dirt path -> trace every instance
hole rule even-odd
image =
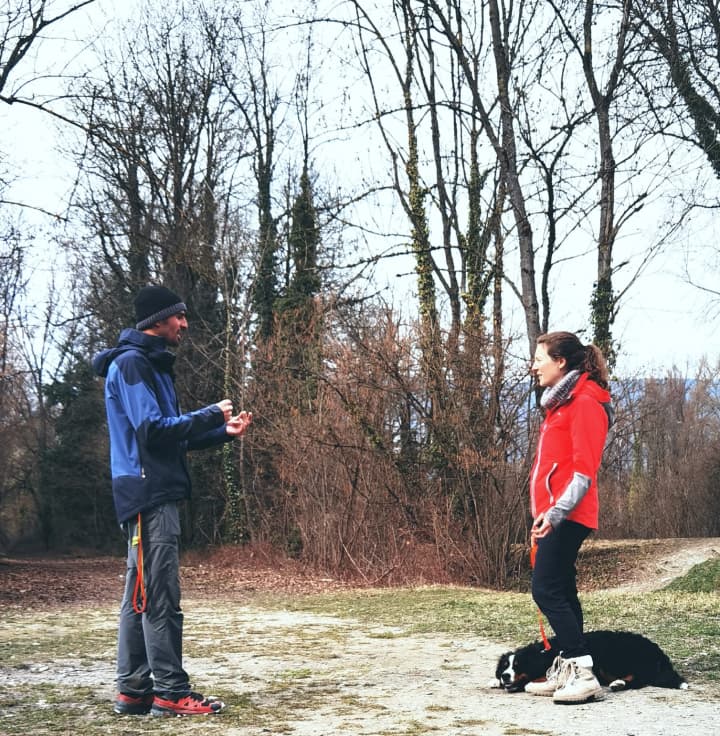
[[[632,569],[627,574],[627,579],[617,586],[612,586],[617,590],[624,590],[641,592],[661,589],[675,579],[687,573],[693,566],[720,555],[720,538],[696,538],[694,539],[676,539],[659,541],[655,540],[633,542],[641,551],[644,547],[653,552],[638,557]],[[594,542],[599,548],[612,542]]]

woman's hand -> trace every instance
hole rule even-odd
[[[544,513],[540,513],[535,519],[531,529],[531,539],[534,541],[545,537],[553,531],[553,527],[547,519]]]

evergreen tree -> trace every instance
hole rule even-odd
[[[288,253],[291,260],[292,270],[285,296],[278,300],[277,315],[279,339],[284,367],[287,374],[289,391],[288,401],[301,411],[310,410],[317,394],[317,379],[320,368],[320,350],[321,318],[316,302],[321,285],[318,263],[318,250],[320,243],[320,231],[313,199],[313,194],[308,167],[304,166],[299,182],[299,191],[293,204],[288,242]]]
[[[122,544],[114,513],[109,470],[107,436],[102,388],[93,373],[90,362],[79,356],[60,381],[55,381],[46,388],[48,406],[56,412],[54,441],[50,443],[41,458],[40,509],[41,522],[46,543],[55,547],[77,546],[103,548],[112,547],[114,542]]]
[[[294,268],[288,291],[287,300],[290,306],[303,306],[320,291],[321,283],[318,268],[318,248],[320,241],[320,235],[310,179],[307,167],[304,167],[300,180],[300,190],[293,205],[291,229],[289,239],[289,249]]]

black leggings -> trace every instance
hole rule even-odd
[[[583,614],[576,587],[576,562],[578,552],[583,542],[592,530],[573,521],[564,521],[546,537],[539,539],[532,579],[532,596],[538,607],[547,618],[557,638],[558,646],[565,658],[578,657],[588,654],[583,634]]]

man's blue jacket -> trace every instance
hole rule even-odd
[[[148,509],[169,501],[176,501],[189,497],[191,486],[186,460],[186,451],[215,445],[232,439],[226,432],[223,412],[218,406],[212,405],[190,413],[180,414],[174,384],[173,366],[176,356],[167,350],[164,338],[147,334],[134,329],[124,329],[116,347],[98,353],[92,361],[97,374],[105,378],[105,398],[110,440],[112,486],[117,519],[121,523]]]

